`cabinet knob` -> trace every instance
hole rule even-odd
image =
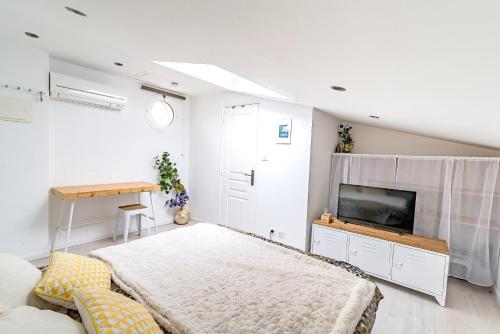
[[[356,250],[352,250],[349,252],[353,255],[357,255],[358,251]]]
[[[404,265],[404,263],[400,262],[396,262],[394,263],[395,267],[400,268],[402,268]]]

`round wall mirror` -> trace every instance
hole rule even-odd
[[[172,123],[174,119],[174,111],[170,104],[165,101],[163,97],[153,99],[146,109],[146,118],[148,122],[152,128],[159,132],[165,132],[169,127]]]

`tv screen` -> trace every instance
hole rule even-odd
[[[413,233],[414,215],[415,210],[416,192],[381,188],[346,184],[340,184],[339,188],[338,207],[337,218],[344,221],[358,224],[362,224],[396,231],[406,233]]]

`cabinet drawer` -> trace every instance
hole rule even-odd
[[[93,191],[91,192],[86,192],[78,193],[77,198],[85,198],[102,197],[107,196],[107,192],[105,191]]]
[[[390,278],[391,248],[391,244],[388,242],[354,235],[350,235],[349,240],[348,262],[372,274],[386,278]]]
[[[400,283],[438,295],[442,295],[444,291],[444,286],[446,266],[446,256],[440,255],[398,245],[394,245],[394,250],[392,274],[392,280]]]
[[[130,189],[122,189],[118,190],[113,190],[107,191],[107,195],[117,195],[130,193],[133,191]]]
[[[314,226],[313,229],[312,248],[312,252],[316,254],[341,261],[347,261],[347,256],[346,254],[347,250],[347,234],[343,232],[333,229],[326,228],[318,226]]]

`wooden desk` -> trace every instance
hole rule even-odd
[[[69,212],[66,236],[66,242],[64,250],[66,252],[69,244],[74,208],[76,199],[87,198],[93,198],[111,196],[132,193],[138,193],[139,203],[140,205],[140,193],[144,192],[148,192],[150,201],[152,217],[150,218],[153,220],[156,232],[157,232],[153,203],[151,193],[160,190],[160,186],[156,184],[144,182],[129,182],[127,183],[97,184],[93,185],[66,186],[62,187],[54,187],[50,189],[51,193],[66,203],[69,203]],[[53,239],[51,251],[54,250],[58,232],[62,232],[61,229],[63,223],[65,207],[66,205],[61,206],[61,212],[60,221],[56,228],[54,239]]]

